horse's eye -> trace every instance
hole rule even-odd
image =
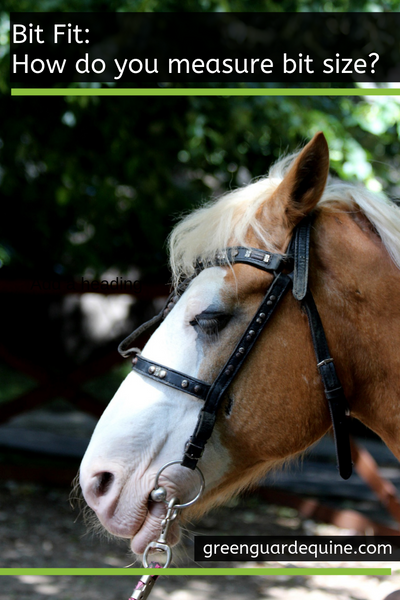
[[[204,312],[196,316],[190,323],[193,327],[199,330],[204,334],[208,336],[217,336],[221,330],[225,327],[230,319],[230,315],[218,313],[208,313]]]

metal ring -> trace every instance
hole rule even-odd
[[[168,544],[160,543],[155,541],[149,543],[146,548],[143,554],[142,560],[144,568],[149,568],[149,564],[147,560],[148,555],[150,550],[153,549],[160,551],[166,552],[166,561],[162,568],[167,568],[170,564],[172,560],[172,551]]]
[[[198,473],[200,480],[200,489],[197,495],[191,500],[187,502],[182,504],[177,504],[173,507],[177,509],[182,509],[192,505],[199,499],[203,491],[205,486],[205,482],[204,477],[201,471],[197,465],[194,470]],[[154,489],[157,489],[159,486],[159,477],[162,472],[168,467],[175,464],[181,464],[181,460],[176,460],[167,463],[159,470],[156,476],[155,480]],[[168,501],[163,501],[167,504],[168,504]]]

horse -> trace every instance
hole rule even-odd
[[[184,389],[190,382],[211,385],[218,377],[257,313],[266,292],[274,285],[276,273],[232,260],[216,260],[229,249],[242,247],[264,261],[277,257],[284,262],[291,253],[292,236],[305,219],[309,219],[309,257],[307,287],[315,301],[332,358],[324,362],[333,363],[344,392],[349,414],[377,433],[396,456],[400,459],[400,413],[397,409],[400,365],[400,209],[396,204],[360,186],[329,177],[329,149],[323,133],[317,133],[301,151],[279,160],[266,176],[230,192],[185,216],[174,228],[169,239],[170,264],[177,294],[142,352],[152,377],[134,369],[125,379],[96,426],[80,468],[80,485],[86,501],[106,529],[116,536],[129,538],[132,551],[139,554],[160,534],[166,505],[148,500],[157,471],[174,461],[159,477],[168,495],[188,502],[198,484],[196,468],[183,468],[178,460],[197,421],[204,401]],[[283,295],[238,372],[223,391],[214,426],[203,453],[197,456],[205,481],[205,491],[197,503],[187,509],[187,517],[193,519],[259,481],[268,471],[301,454],[332,428],[331,416],[314,350],[307,314],[302,303],[291,292]],[[186,378],[176,387],[161,384],[167,370],[153,365],[163,365]],[[178,542],[179,526],[176,519],[168,531],[169,544]],[[187,282],[184,290],[178,289],[183,279]]]

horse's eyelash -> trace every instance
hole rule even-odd
[[[198,325],[203,332],[207,333],[217,333],[218,331],[219,326],[219,322],[217,318],[208,319],[195,317],[195,319],[189,323],[193,326],[194,326]]]
[[[198,319],[197,322],[200,328],[208,330],[214,330],[214,328],[217,332],[220,324],[220,322],[216,319]]]

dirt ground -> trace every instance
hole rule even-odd
[[[1,567],[123,567],[133,564],[127,542],[110,539],[87,530],[87,526],[79,515],[79,510],[73,511],[69,504],[69,490],[9,481],[0,483],[0,545]],[[163,577],[159,579],[151,595],[152,600],[207,600],[211,599],[232,600],[280,599],[291,600],[383,600],[385,596],[400,587],[400,563],[374,563],[320,563],[319,566],[388,566],[392,568],[392,576],[268,576]],[[185,531],[182,541],[175,553],[175,566],[197,567],[193,560],[193,535],[219,534],[256,535],[307,533],[326,534],[339,534],[339,530],[301,519],[293,509],[268,505],[250,497],[213,512]],[[128,600],[137,578],[133,576],[63,577],[62,576],[0,576],[0,600],[44,600],[53,596],[60,600]],[[282,563],[219,563],[218,566],[290,566]],[[312,563],[294,563],[294,566],[318,566]],[[208,562],[198,566],[211,566]]]

